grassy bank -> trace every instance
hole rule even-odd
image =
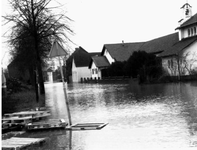
[[[40,95],[39,98],[39,103],[36,102],[36,95],[34,91],[32,90],[28,90],[30,91],[23,91],[15,93],[2,97],[2,115],[6,113],[10,113],[14,112],[27,110],[32,109],[38,107],[43,107],[45,104],[45,97],[44,95]]]

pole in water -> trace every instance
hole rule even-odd
[[[66,106],[68,115],[69,123],[70,127],[72,125],[71,116],[69,107],[68,98],[66,90],[66,86],[65,85],[63,72],[61,62],[60,57],[58,57],[59,59],[60,69],[62,80],[64,93],[66,102]]]
[[[68,115],[69,124],[70,126],[72,125],[71,116],[70,112],[68,99],[66,90],[66,86],[65,85],[63,72],[61,63],[60,56],[63,56],[68,55],[68,54],[59,43],[55,40],[53,43],[52,47],[50,51],[49,56],[50,58],[54,57],[58,57],[59,61],[60,69],[62,80],[64,93],[66,104],[67,111]]]

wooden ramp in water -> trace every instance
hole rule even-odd
[[[65,129],[68,124],[69,123],[66,123],[64,119],[50,119],[46,121],[45,121],[30,123],[26,125],[26,130],[29,131],[35,131],[46,130],[61,129]]]
[[[99,130],[106,126],[108,123],[80,123],[73,125],[69,128],[67,129],[74,130]]]
[[[2,140],[2,150],[18,150],[31,146],[35,145],[40,144],[46,141],[46,138],[24,138],[12,137],[12,138],[4,140]]]

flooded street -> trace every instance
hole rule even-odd
[[[72,124],[81,123],[88,123],[92,122],[99,123],[110,123],[101,130],[69,131],[45,131],[34,133],[30,133],[28,137],[49,137],[48,141],[39,149],[48,150],[96,150],[126,150],[144,148],[185,148],[197,146],[197,82],[191,83],[183,83],[144,85],[140,86],[136,85],[122,84],[69,84],[67,90],[72,120]],[[51,112],[51,118],[63,118],[68,120],[62,83],[45,84],[46,94],[46,106]]]

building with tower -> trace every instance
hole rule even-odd
[[[148,53],[153,53],[157,56],[162,58],[162,66],[165,71],[165,76],[175,76],[179,77],[181,76],[197,74],[197,14],[192,15],[192,6],[187,2],[181,7],[182,11],[182,18],[178,22],[178,26],[175,33],[174,33],[157,38],[151,40],[146,42],[130,43],[126,43],[104,44],[101,54],[101,56],[96,58],[92,58],[89,69],[97,69],[100,73],[102,69],[106,68],[111,64],[116,61],[127,61],[134,51],[144,51]],[[102,74],[99,74],[99,77],[102,78]],[[96,76],[93,73],[92,76]]]
[[[180,21],[177,23],[179,23],[177,28],[176,29],[178,32],[178,41],[174,43],[171,47],[167,49],[159,55],[162,57],[162,61],[163,67],[169,75],[173,76],[177,76],[192,75],[197,73],[197,13],[192,16],[192,7],[187,3],[181,7],[182,11],[182,17]]]
[[[162,66],[166,76],[174,76],[179,78],[183,76],[192,75],[197,75],[197,13],[192,16],[192,6],[187,2],[181,7],[182,13],[182,18],[178,22],[178,26],[174,28],[176,32],[144,42],[139,42],[131,43],[133,42],[126,43],[122,42],[120,43],[116,43],[104,44],[100,55],[92,55],[91,59],[86,59],[85,55],[80,54],[80,57],[76,57],[78,52],[77,51],[72,55],[75,55],[72,63],[72,82],[79,82],[81,78],[85,78],[100,79],[106,75],[106,69],[113,63],[118,61],[121,62],[127,61],[133,53],[135,51],[144,51],[148,53],[152,53],[161,58],[162,60]],[[84,59],[86,60],[86,69],[81,66]],[[85,53],[89,58],[90,56],[86,51]]]

